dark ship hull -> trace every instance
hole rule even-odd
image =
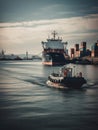
[[[61,88],[65,89],[63,88],[67,89],[65,88],[79,89],[85,84],[86,84],[86,80],[82,77],[67,77],[63,79],[61,79],[59,78],[61,77],[57,77],[60,79],[57,79],[52,78],[49,76],[48,78],[47,85],[55,88]]]
[[[63,53],[59,53],[55,52],[56,53],[53,52],[49,52],[51,53],[46,53],[44,54],[43,52],[43,64],[46,65],[62,65],[66,64],[66,60]]]

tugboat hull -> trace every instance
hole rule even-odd
[[[72,76],[72,71],[73,69],[72,68],[68,68],[64,66],[60,69],[60,72],[58,73],[53,73],[49,75],[48,80],[47,82],[46,82],[48,86],[51,86],[57,88],[67,88],[65,87],[69,88],[73,88],[78,89],[82,87],[84,85],[82,84],[86,84],[87,81],[83,78],[85,77],[82,77],[82,72],[78,72],[80,73],[76,76],[74,76],[76,75]]]
[[[66,88],[64,84],[51,82],[49,79],[46,83],[49,87],[58,88],[63,89],[67,88],[67,86]]]
[[[58,81],[49,79],[48,80],[46,83],[47,85],[51,87],[64,89],[69,88],[78,89],[82,87],[84,83],[85,84],[86,84],[86,80],[85,79],[81,77],[82,78],[76,77],[70,77],[68,78],[64,78],[64,80],[60,81],[59,79]]]
[[[83,86],[84,83],[85,85],[86,81],[83,77],[67,77],[69,78],[64,78],[64,81],[63,81],[66,86],[70,88],[77,88],[75,89],[80,88]]]

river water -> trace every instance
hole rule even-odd
[[[57,70],[61,67],[55,67],[43,66],[41,62],[42,61],[0,61],[0,130],[98,130],[98,66],[90,65],[75,65],[75,72],[77,71],[81,71],[87,80],[87,85],[84,85],[82,89],[78,90],[61,90],[54,88],[50,88],[46,86],[46,81],[49,74],[54,71],[59,71]],[[66,66],[72,66],[74,65],[70,64]]]

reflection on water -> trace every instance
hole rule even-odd
[[[97,124],[98,116],[98,66],[88,65],[75,65],[75,71],[81,71],[86,78],[88,82],[89,85],[84,86],[83,89],[79,90],[61,90],[47,87],[45,83],[49,74],[54,71],[58,71],[60,67],[54,67],[44,66],[40,63],[42,62],[17,61],[13,62],[14,61],[8,62],[10,61],[2,61],[0,64],[0,128],[1,130],[6,129],[12,129],[17,130],[21,129],[25,130],[30,129],[55,130],[88,130],[86,129],[93,130],[97,130],[98,128],[98,122]],[[73,66],[71,64],[67,66]]]

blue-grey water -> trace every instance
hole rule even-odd
[[[98,130],[98,66],[90,65],[76,65],[75,69],[78,71],[81,71],[87,80],[88,84],[83,86],[83,88],[79,90],[61,90],[54,88],[47,87],[46,82],[48,76],[51,72],[56,71],[61,67],[53,67],[43,66],[41,62],[42,61],[0,61],[0,130]],[[70,64],[66,66],[73,66]]]

